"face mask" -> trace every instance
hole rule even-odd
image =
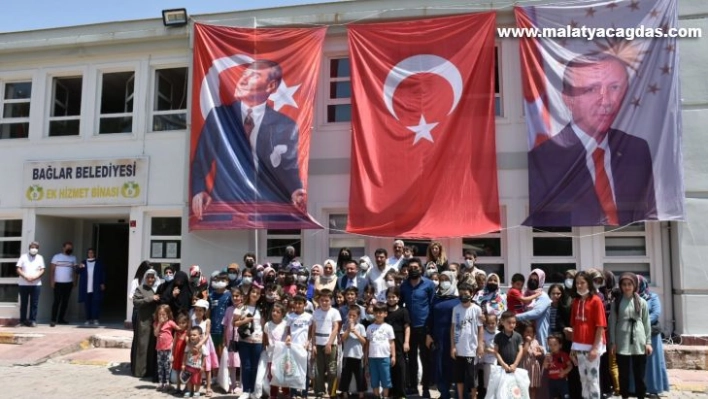
[[[496,291],[498,288],[498,284],[493,283],[489,283],[486,285],[486,289],[491,292]]]
[[[87,262],[91,262],[95,261],[95,258],[87,258]]]
[[[303,283],[307,281],[307,276],[305,275],[299,275],[297,279],[298,279],[298,282]]]
[[[474,260],[473,260],[470,259],[465,261],[465,265],[469,268],[474,268]]]
[[[260,279],[264,278],[263,277],[263,273],[264,272],[261,271],[257,272],[257,277]]]
[[[395,281],[393,280],[388,280],[387,282],[386,280],[387,287],[390,288],[394,287],[395,285]]]
[[[254,264],[254,261],[252,261],[248,260],[250,261],[245,261],[245,266],[249,268],[252,268]]]
[[[201,278],[196,277],[191,279],[191,283],[195,285],[199,285],[200,279]]]
[[[29,248],[29,253],[33,256],[38,254],[38,249],[36,248],[31,248],[30,250]]]
[[[164,279],[166,282],[170,282],[173,281],[174,277],[174,275],[166,275],[165,274]]]
[[[585,296],[589,294],[589,290],[587,289],[583,291],[577,291],[577,293],[581,296]]]
[[[527,283],[527,288],[532,291],[538,289],[539,285],[539,282],[534,280],[529,280]]]
[[[445,291],[449,289],[451,286],[451,282],[447,281],[444,281],[440,283],[440,288]]]
[[[68,248],[70,249],[65,250],[65,254],[67,255],[71,255],[73,253],[73,249],[72,248]]]
[[[242,284],[249,285],[251,284],[253,280],[252,277],[244,277],[242,280]]]
[[[596,283],[596,288],[598,288],[599,289],[604,287],[605,286],[604,281],[603,283],[597,284]]]
[[[435,269],[428,269],[426,272],[426,276],[430,277],[432,275],[438,271]]]
[[[276,297],[276,295],[272,293],[268,293],[270,294],[266,294],[266,298],[267,300],[273,302],[271,301],[275,301]]]
[[[238,278],[238,274],[234,273],[229,273],[228,276],[229,280],[231,280],[232,281],[237,279]]]
[[[439,281],[437,280],[433,280],[433,283],[435,287],[438,287],[439,285]]]
[[[464,295],[460,297],[460,301],[463,303],[469,303],[472,299],[472,297],[468,295]]]
[[[564,285],[567,289],[571,289],[573,285],[573,279],[569,278],[564,280]]]
[[[223,281],[215,281],[211,283],[212,288],[217,289],[225,289],[227,286],[229,284]]]
[[[369,267],[367,263],[365,262],[363,262],[359,264],[359,267],[361,271],[368,271]]]
[[[413,279],[417,279],[418,278],[421,276],[421,271],[417,269],[413,270],[409,270],[409,278]]]
[[[275,276],[271,275],[267,275],[269,276],[266,276],[265,281],[268,282],[274,282],[275,280]]]

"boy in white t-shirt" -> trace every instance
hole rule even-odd
[[[371,385],[375,397],[380,397],[381,387],[382,389],[383,397],[388,397],[390,388],[392,387],[391,374],[391,367],[396,364],[395,337],[393,327],[384,321],[387,314],[387,308],[385,304],[378,304],[374,306],[374,323],[368,326],[366,331],[367,335],[367,342],[365,352],[365,368],[368,363]]]
[[[338,336],[341,326],[342,319],[339,311],[331,307],[333,294],[331,290],[327,289],[322,289],[319,294],[318,302],[320,306],[313,313],[315,336],[315,345],[313,349],[313,354],[315,355],[317,371],[315,378],[315,384],[314,389],[316,398],[336,395],[337,365],[338,358],[337,353]],[[329,395],[325,389],[325,374],[327,378],[327,386],[329,390]]]
[[[312,345],[314,330],[313,316],[305,311],[306,298],[301,295],[295,295],[291,301],[293,311],[286,316],[285,344],[289,345],[293,344],[302,345],[308,351],[312,350]],[[307,397],[307,388],[304,391],[292,390],[293,397]],[[307,364],[300,365],[302,369],[308,370]]]
[[[485,397],[490,377],[492,366],[497,364],[497,361],[494,346],[494,339],[498,332],[498,325],[497,314],[490,313],[486,315],[485,320],[484,331],[483,329],[485,347],[484,354],[481,360],[482,369],[480,370],[481,374],[478,380],[478,393],[479,397]]]
[[[476,371],[477,360],[484,355],[484,335],[483,330],[484,322],[482,309],[476,304],[472,302],[473,288],[466,283],[458,287],[459,296],[461,303],[453,308],[451,330],[451,356],[455,361],[454,379],[457,384],[458,398],[464,397],[465,386],[470,390],[470,397],[475,398],[477,385]]]

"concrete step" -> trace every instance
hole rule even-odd
[[[668,369],[697,370],[708,370],[708,346],[665,345],[664,349],[666,364]]]

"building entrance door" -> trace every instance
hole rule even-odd
[[[106,269],[106,289],[104,296],[101,313],[101,322],[109,322],[122,323],[126,317],[127,294],[129,281],[128,274],[129,267],[128,263],[129,255],[129,223],[98,223],[93,225],[93,245],[97,252],[97,256],[103,261]]]

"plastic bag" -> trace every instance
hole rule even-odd
[[[223,350],[220,360],[220,363],[217,376],[217,381],[218,385],[228,392],[230,387],[230,379],[228,365],[228,359],[229,355],[227,350]]]
[[[301,390],[306,388],[306,382],[308,362],[307,350],[303,346],[295,344],[288,346],[284,343],[275,341],[273,359],[271,366],[272,380],[270,384],[281,387],[287,387]]]
[[[259,398],[261,397],[264,391],[267,395],[270,391],[270,381],[268,377],[268,355],[266,351],[262,351],[259,360],[255,384],[254,395]]]
[[[179,372],[173,369],[170,374],[170,383],[173,384],[177,384],[178,376]]]
[[[529,399],[529,390],[530,380],[527,371],[518,367],[514,373],[508,373],[500,366],[493,365],[491,368],[489,382],[485,399]]]

